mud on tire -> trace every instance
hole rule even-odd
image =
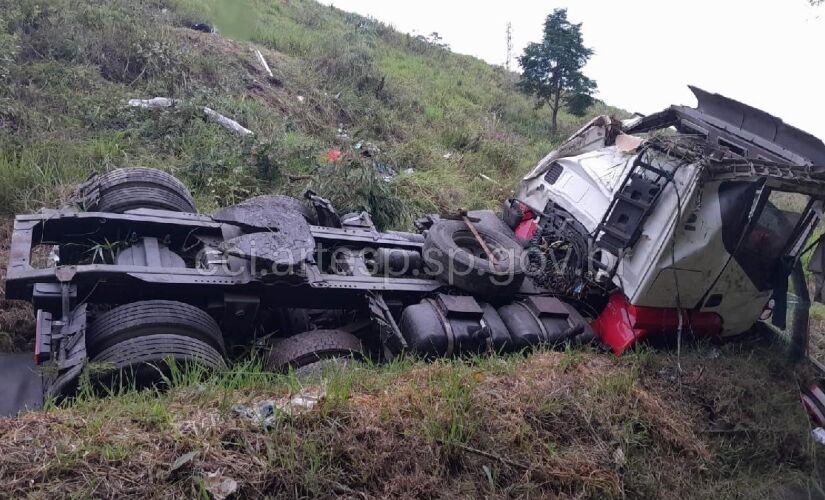
[[[170,174],[156,169],[140,167],[132,167],[118,169],[99,176],[97,180],[99,195],[97,203],[85,209],[103,212],[122,213],[129,210],[143,208],[192,213],[196,212],[194,201],[189,191],[180,181]]]
[[[274,371],[286,371],[291,368],[301,368],[325,360],[340,358],[364,359],[364,349],[360,340],[350,333],[339,330],[310,330],[281,340],[273,346],[267,361],[267,367]]]

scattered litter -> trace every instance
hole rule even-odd
[[[450,159],[452,155],[452,153],[447,153],[443,155],[443,158],[446,159]]]
[[[621,447],[617,447],[613,453],[613,460],[617,467],[623,467],[626,463],[626,457]]]
[[[241,136],[253,135],[252,131],[240,125],[238,122],[216,112],[210,108],[204,106],[203,110],[208,119]]]
[[[825,430],[821,427],[816,427],[816,428],[812,430],[812,436],[813,438],[817,443],[825,445]]]
[[[617,150],[623,153],[630,153],[634,152],[644,143],[644,139],[636,136],[625,134],[619,134],[616,138],[615,143]]]
[[[202,107],[203,111],[208,119],[241,136],[254,135],[252,131],[242,126],[236,121],[229,118],[215,111],[208,107]],[[150,109],[174,107],[182,102],[179,100],[166,97],[156,97],[151,99],[130,99],[127,103],[128,106]]]
[[[205,33],[213,33],[216,31],[211,25],[204,23],[197,23],[190,25],[191,29]]]
[[[150,99],[130,99],[128,102],[128,106],[133,107],[149,108],[151,109],[156,108],[171,107],[178,104],[180,100],[164,97],[157,97]]]
[[[197,450],[186,453],[177,458],[172,465],[169,471],[170,473],[174,473],[183,467],[191,462],[197,456],[198,452]]]
[[[355,144],[354,143],[353,148],[361,152],[362,156],[369,157],[374,157],[381,153],[381,150],[375,144],[368,142],[359,142]]]
[[[339,160],[343,155],[343,153],[339,150],[328,150],[326,153],[326,159],[330,162],[335,162]]]
[[[304,103],[305,99],[304,96],[299,95],[298,94],[297,99],[300,103]]]
[[[273,73],[270,68],[267,62],[260,51],[261,50],[255,49],[255,53],[258,59],[258,60],[270,78],[274,77]]]
[[[374,164],[375,171],[386,181],[390,181],[394,177],[397,175],[397,171],[390,166],[386,164],[381,162],[375,161]]]
[[[267,400],[261,401],[252,406],[248,406],[237,404],[232,407],[232,412],[236,415],[248,419],[266,429],[272,428],[280,416],[291,417],[312,409],[325,397],[326,391],[324,387],[317,387],[303,390],[291,398],[284,398],[280,400]]]
[[[223,500],[237,492],[238,488],[238,484],[236,480],[221,475],[219,471],[212,473],[208,473],[206,478],[204,478],[204,487],[212,496],[213,500]]]
[[[499,183],[495,180],[488,176],[482,173],[478,173],[479,177],[485,180],[498,185]]]
[[[348,132],[342,123],[339,123],[339,125],[337,129],[337,137],[340,139],[347,139],[349,138],[349,134]]]
[[[416,171],[412,168],[407,168],[402,171],[402,172],[407,175],[411,175]]]

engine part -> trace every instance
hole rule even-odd
[[[587,279],[589,248],[589,240],[587,232],[583,225],[562,209],[558,207],[551,201],[547,205],[539,223],[539,228],[534,234],[528,245],[528,273],[538,285],[563,295],[578,296],[583,290]]]
[[[186,264],[182,258],[166,246],[159,243],[157,238],[151,237],[144,237],[139,241],[131,245],[118,253],[115,261],[116,265],[146,266],[172,268],[185,268]]]
[[[542,344],[557,345],[583,333],[587,327],[586,322],[573,308],[554,297],[535,296],[500,307],[498,311],[511,336],[513,348],[519,350]]]
[[[397,276],[403,276],[420,272],[422,265],[422,258],[420,252],[414,250],[410,250],[399,248],[392,248],[385,247],[376,249],[375,256],[376,273],[380,275]]]
[[[484,320],[484,310],[472,296],[452,296],[440,294],[432,299],[425,299],[418,304],[409,306],[403,311],[399,326],[410,349],[414,352],[425,357],[449,356],[469,352],[476,352],[483,346],[490,335],[490,331]]]
[[[513,350],[513,343],[509,332],[504,322],[494,307],[487,303],[481,303],[483,314],[483,322],[487,329],[487,347],[498,353],[509,352]]]

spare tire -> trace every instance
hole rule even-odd
[[[267,361],[267,367],[274,371],[286,371],[292,368],[300,368],[324,360],[339,358],[363,359],[365,355],[364,349],[360,340],[350,333],[340,330],[310,330],[278,341],[272,348]]]
[[[87,352],[92,357],[129,339],[160,334],[192,338],[207,344],[221,353],[225,351],[222,333],[215,320],[204,311],[191,305],[179,302],[163,300],[148,300],[121,305],[102,314],[92,322],[86,333]]]
[[[209,370],[219,370],[225,367],[224,357],[215,349],[201,340],[185,336],[170,334],[153,334],[128,339],[111,346],[91,358],[92,363],[99,363],[107,365],[101,372],[93,373],[93,379],[96,383],[110,387],[118,383],[123,387],[146,387],[163,380],[162,373],[169,368],[168,361],[173,359],[175,363],[197,364]]]
[[[140,167],[131,167],[118,169],[99,176],[97,181],[99,192],[99,198],[96,204],[86,209],[94,211],[120,213],[130,210],[143,208],[192,213],[196,212],[194,201],[189,191],[180,181],[170,174],[156,169]]]
[[[312,207],[308,206],[308,204],[296,198],[284,195],[276,195],[272,198],[286,210],[291,210],[300,213],[309,224],[313,225],[317,225],[317,215]]]
[[[440,280],[475,295],[490,296],[510,295],[518,291],[524,279],[522,248],[518,242],[483,223],[474,223],[474,227],[496,258],[495,265],[486,255],[472,232],[463,221],[440,220],[429,229],[424,242],[423,251],[424,259],[431,273]]]

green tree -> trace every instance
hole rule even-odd
[[[552,112],[552,132],[556,133],[558,111],[564,106],[569,112],[582,117],[593,102],[592,95],[596,88],[596,82],[582,74],[582,68],[593,54],[592,50],[584,46],[580,23],[575,25],[567,19],[567,9],[556,9],[545,19],[543,41],[536,43],[530,43],[519,58],[519,63],[522,69],[520,86],[525,92],[533,94],[537,97],[539,106],[548,105]]]

